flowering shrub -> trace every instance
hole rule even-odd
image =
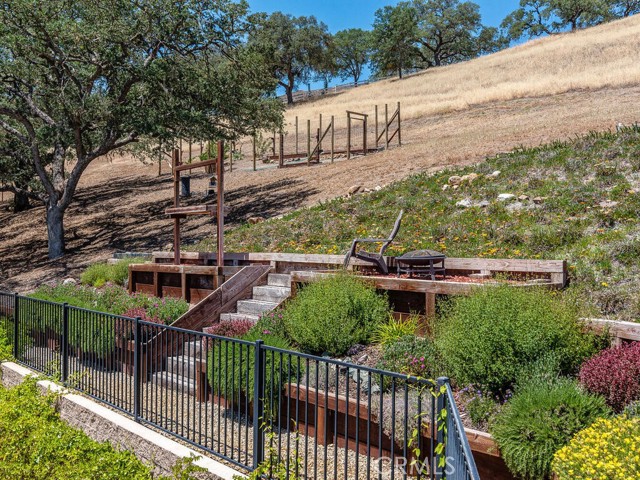
[[[440,371],[435,350],[431,341],[425,338],[421,338],[412,335],[403,337],[399,340],[384,347],[383,354],[378,366],[381,369],[424,378],[435,378]]]
[[[230,321],[223,321],[203,329],[205,333],[228,338],[239,338],[248,333],[255,324],[249,320],[232,320]]]
[[[594,424],[578,433],[569,444],[559,450],[555,455],[553,461],[553,470],[559,480],[624,480],[640,478],[640,418],[628,418],[624,416],[609,418],[598,419]]]
[[[607,349],[584,363],[579,374],[580,383],[591,392],[604,396],[608,403],[616,412],[620,412],[633,401],[640,399],[640,342],[625,346]]]
[[[501,407],[512,395],[509,390],[504,396],[493,396],[489,393],[484,392],[472,385],[459,390],[458,395],[459,407],[461,411],[467,414],[473,427],[482,430],[486,430],[489,421],[499,411]]]
[[[555,383],[541,382],[534,382],[518,390],[511,400],[506,403],[490,423],[489,431],[496,441],[507,466],[516,477],[526,480],[537,480],[549,478],[553,456],[557,450],[569,443],[572,437],[599,418],[608,416],[610,412],[602,397],[586,393],[580,390],[576,382],[566,379],[558,379]]]
[[[251,331],[264,335],[275,335],[283,338],[287,338],[285,327],[283,320],[283,314],[281,310],[276,310],[264,313],[263,313],[253,327]]]

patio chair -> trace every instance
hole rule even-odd
[[[351,247],[345,258],[344,265],[344,269],[348,268],[351,258],[354,257],[373,264],[385,275],[389,273],[387,264],[384,258],[384,253],[396,236],[400,228],[401,222],[403,215],[403,210],[401,210],[391,233],[388,238],[384,239],[365,238],[353,240]],[[364,250],[358,250],[358,245],[364,243],[380,243],[381,245],[379,252],[375,253],[368,252]]]

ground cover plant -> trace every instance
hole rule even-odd
[[[230,250],[338,254],[346,252],[353,237],[386,237],[399,210],[404,208],[403,226],[388,252],[392,255],[423,248],[436,249],[452,257],[567,259],[570,266],[571,288],[579,293],[583,303],[594,307],[597,314],[634,321],[640,317],[640,221],[636,213],[640,210],[640,127],[630,127],[615,133],[595,133],[567,142],[557,142],[536,148],[518,150],[489,159],[476,166],[430,174],[420,174],[395,183],[379,191],[331,201],[255,225],[248,225],[231,230],[225,239]],[[443,190],[452,175],[461,176],[477,172],[479,177],[454,189]],[[211,251],[212,240],[205,240],[191,249]],[[500,193],[511,193],[516,197],[508,201],[496,200]],[[466,199],[473,205],[465,209],[455,204]]]
[[[640,478],[640,418],[629,418],[625,416],[618,416],[613,418],[598,419],[589,427],[578,433],[571,442],[556,453],[553,460],[553,470],[558,480],[626,480],[634,478]]]

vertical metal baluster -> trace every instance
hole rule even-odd
[[[334,399],[335,403],[334,414],[334,455],[333,461],[334,479],[337,479],[338,465],[337,457],[338,447],[338,437],[339,433],[338,428],[339,398],[339,379],[340,377],[339,366],[337,363],[335,366],[335,392]]]
[[[407,480],[407,469],[409,468],[408,453],[408,435],[411,430],[411,427],[409,423],[409,411],[408,388],[408,382],[404,382],[404,427],[403,450],[403,456],[406,463],[403,470],[403,479]],[[418,438],[419,436],[419,426],[418,424]]]
[[[382,450],[382,435],[383,431],[382,427],[384,419],[383,416],[384,392],[385,385],[384,384],[384,374],[380,372],[380,404],[379,408],[378,429],[378,457],[377,461],[378,465],[378,476],[379,480],[382,480],[382,468],[381,459],[383,455]]]
[[[372,376],[371,371],[367,371],[367,416],[366,435],[367,439],[366,452],[366,470],[367,480],[370,480],[371,476],[371,431],[372,409]]]
[[[328,405],[329,389],[329,363],[324,361],[325,369],[325,374],[324,397],[324,438],[324,479],[327,480],[328,468],[328,426],[327,426],[329,419]]]
[[[349,367],[347,367],[347,371],[345,377],[345,394],[346,400],[345,409],[346,407],[345,414],[344,428],[345,448],[344,475],[345,478],[348,478],[348,466],[349,462],[348,458],[349,444],[349,434],[348,430],[349,416],[349,410],[350,376]],[[356,455],[357,457],[358,448],[357,443],[355,447]],[[338,403],[336,402],[337,410],[338,408]],[[356,417],[357,419],[358,412],[356,412]]]
[[[395,477],[395,433],[396,427],[395,423],[396,415],[396,378],[391,376],[391,397],[392,401],[391,420],[391,426],[392,424],[391,433],[391,479],[393,480]]]
[[[359,369],[357,370],[356,393],[356,401],[357,409],[356,414],[355,437],[355,478],[359,478],[359,462],[360,452],[359,448],[360,436],[359,434],[360,430],[360,418],[361,396],[360,397],[361,389],[361,370]]]

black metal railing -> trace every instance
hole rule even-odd
[[[479,479],[448,379],[430,381],[322,357],[318,357],[271,346],[268,338],[252,342],[217,336],[0,292],[0,324],[12,344],[16,361],[39,372],[59,378],[63,383],[133,417],[137,421],[161,430],[245,470],[263,469],[267,478],[344,479],[420,478],[429,479]]]

